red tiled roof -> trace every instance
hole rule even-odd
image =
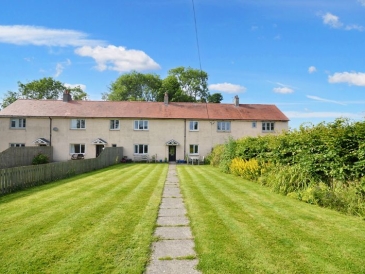
[[[181,102],[177,103],[169,102],[167,106],[162,102],[116,101],[76,101],[64,102],[60,100],[30,100],[20,99],[1,111],[0,112],[0,117],[68,117],[91,118],[142,118],[173,119],[182,119],[243,120],[259,120],[288,121],[289,119],[274,105],[250,104],[241,104],[237,107],[233,104],[197,103],[191,103]]]

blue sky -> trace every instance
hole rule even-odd
[[[276,104],[290,119],[289,127],[296,128],[303,123],[330,122],[339,117],[347,117],[353,120],[362,120],[365,116],[365,0],[194,0],[201,63],[202,69],[208,73],[210,93],[221,92],[224,98],[223,103],[231,103],[234,96],[238,94],[241,103]],[[0,12],[0,98],[4,97],[7,91],[18,91],[17,81],[25,83],[45,77],[52,77],[70,86],[79,85],[88,93],[90,100],[101,100],[101,94],[122,74],[135,70],[146,73],[155,73],[164,78],[170,69],[180,66],[200,68],[194,21],[193,2],[189,0],[112,0],[96,1],[90,0],[64,1],[34,0],[2,0]]]

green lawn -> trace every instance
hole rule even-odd
[[[168,166],[164,164],[145,164],[135,165],[119,165],[99,171],[82,175],[43,186],[5,196],[0,198],[0,273],[143,273],[150,256],[150,245],[153,240],[153,233],[164,182],[166,177]]]
[[[235,176],[222,173],[217,169],[207,166],[178,166],[178,175],[190,218],[199,260],[198,268],[204,273],[365,273],[365,221],[355,217],[346,216],[334,211],[303,203],[281,195],[273,193],[268,189]]]

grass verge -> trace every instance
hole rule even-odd
[[[222,173],[217,169],[210,166],[178,166],[178,173],[181,187],[191,224],[199,260],[198,268],[205,273],[365,273],[365,266],[363,256],[365,252],[365,222],[359,218],[343,215],[334,211],[303,203],[271,192],[255,183],[243,180],[235,176]]]
[[[142,273],[149,259],[154,228],[168,166],[164,165],[135,165],[119,165],[98,171],[81,175],[39,187],[8,195],[0,198],[0,273]]]

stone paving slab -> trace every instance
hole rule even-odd
[[[189,239],[184,239],[182,240],[163,240],[156,242],[155,241],[152,245],[152,260],[159,260],[160,258],[164,258],[169,257],[174,258],[187,256],[196,255],[195,251],[194,250],[194,244],[193,240]]]
[[[180,216],[184,216],[188,213],[187,212],[185,208],[161,208],[158,213],[158,216],[176,216],[174,217]]]
[[[168,274],[199,274],[200,272],[195,269],[196,266],[198,262],[197,260],[158,260],[160,261],[156,261],[153,265],[150,265],[147,269],[147,273],[154,274],[159,274],[163,273]]]
[[[160,208],[185,208],[185,206],[182,200],[182,198],[162,198],[162,202],[160,206]]]
[[[163,239],[169,239],[169,240],[173,239],[177,240],[182,239],[192,239],[192,233],[190,227],[157,227],[155,231],[155,236],[157,236]]]
[[[161,216],[157,218],[157,225],[164,226],[176,226],[185,225],[189,225],[189,221],[187,217],[183,216]]]
[[[163,193],[163,197],[179,197],[181,198],[182,196],[180,192],[180,189],[178,188],[165,188],[164,192]]]

